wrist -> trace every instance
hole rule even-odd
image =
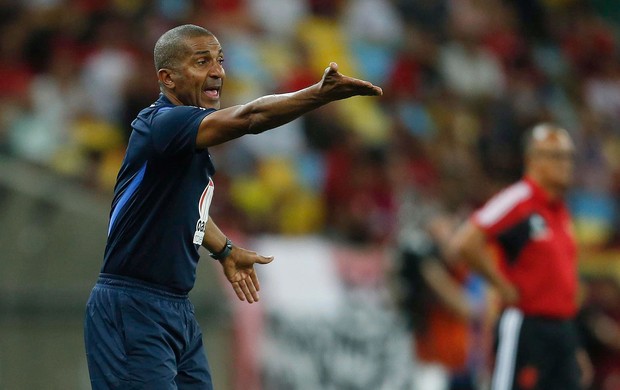
[[[222,261],[228,257],[232,251],[233,246],[232,241],[228,238],[226,238],[226,242],[223,248],[218,252],[210,253],[210,257],[211,257],[216,260]]]
[[[322,85],[322,81],[314,84],[306,88],[306,90],[309,94],[307,95],[314,104],[315,108],[322,106],[331,102],[332,100],[323,92]]]

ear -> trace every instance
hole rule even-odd
[[[172,76],[173,75],[173,71],[171,69],[163,68],[157,72],[159,83],[168,89],[174,89],[175,85],[175,83]]]

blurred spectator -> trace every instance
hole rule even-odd
[[[392,102],[419,100],[436,95],[440,82],[437,70],[437,63],[438,45],[431,35],[424,31],[409,26],[399,51],[394,54],[394,60],[386,81],[386,87],[390,94],[385,98]]]
[[[575,136],[575,140],[580,146],[577,151],[577,169],[575,182],[576,188],[572,193],[570,199],[571,208],[573,212],[576,230],[582,246],[590,249],[607,247],[613,236],[614,220],[618,214],[618,207],[613,198],[614,177],[613,158],[613,146],[617,141],[617,136],[603,117],[584,107],[581,113],[581,127]]]
[[[394,2],[405,23],[410,26],[414,26],[424,32],[432,36],[434,40],[443,41],[446,36],[446,21],[448,17],[449,0],[418,0],[414,1],[406,0],[397,0]]]
[[[75,76],[79,69],[78,63],[74,52],[68,48],[60,46],[51,53],[48,72],[36,75],[30,85],[29,98],[31,102],[31,106],[22,121],[14,124],[12,136],[14,152],[30,160],[43,164],[53,164],[58,152],[65,148],[73,142],[72,126],[75,119],[89,109],[92,105],[89,100],[86,92]]]
[[[324,195],[327,206],[328,222],[334,233],[346,241],[357,243],[383,243],[389,240],[395,226],[396,207],[393,189],[390,181],[388,156],[386,150],[373,148],[362,143],[358,135],[350,131],[345,131],[340,143],[330,150],[326,162],[326,173]]]
[[[91,100],[96,103],[91,106],[91,112],[103,119],[111,121],[117,125],[122,118],[122,108],[125,103],[123,99],[123,87],[132,77],[137,68],[131,45],[132,39],[126,40],[126,37],[130,36],[130,31],[125,21],[111,15],[105,17],[96,28],[95,46],[93,52],[86,58],[82,74],[83,87],[88,93]]]
[[[290,39],[295,36],[297,26],[301,20],[307,17],[309,12],[308,7],[308,2],[304,0],[255,0],[247,2],[246,6],[249,10],[253,19],[258,23],[262,31],[274,38],[285,39]]]
[[[144,71],[142,72],[134,72],[128,75],[128,80],[124,87],[121,98],[124,103],[121,108],[121,123],[128,124],[132,121],[140,110],[155,101],[159,94],[158,84],[153,73]],[[135,58],[137,69],[147,69],[154,67],[150,52],[140,51]],[[122,130],[125,136],[125,141],[128,141],[131,130],[131,126],[125,125]]]
[[[612,126],[617,125],[620,121],[620,54],[610,58],[603,58],[598,60],[598,66],[600,70],[584,81],[584,99],[587,106],[604,122]]]
[[[523,35],[529,41],[541,41],[546,39],[549,33],[548,28],[549,15],[547,10],[544,5],[545,1],[537,0],[509,0],[508,2],[514,5],[518,15],[520,23],[520,29]]]
[[[7,8],[2,14],[3,23],[0,27],[0,74],[6,82],[0,93],[0,98],[10,104],[13,100],[18,100],[25,97],[32,77],[32,69],[25,63],[24,56],[22,49],[32,26],[29,24],[27,19],[21,15],[17,9]]]
[[[412,328],[415,363],[415,369],[412,374],[414,389],[437,390],[447,390],[452,388],[451,383],[457,375],[467,378],[468,385],[461,383],[461,389],[471,388],[472,372],[466,372],[471,346],[470,321],[474,319],[474,306],[466,291],[467,271],[463,268],[457,269],[448,267],[444,260],[444,253],[448,240],[460,218],[458,209],[449,211],[432,192],[418,193],[407,191],[402,200],[400,212],[399,251],[399,281],[402,286],[402,312]]]
[[[403,36],[403,24],[391,2],[386,0],[360,0],[349,2],[342,12],[341,23],[345,31],[348,46],[360,69],[360,74],[370,81],[380,84],[384,83],[388,72],[394,58],[394,51]]]
[[[617,280],[612,277],[598,276],[589,281],[586,299],[580,318],[581,327],[586,347],[592,359],[594,370],[594,380],[591,388],[598,390],[614,390],[620,388],[620,286]]]
[[[594,75],[602,70],[609,62],[609,60],[613,58],[617,43],[615,39],[613,30],[597,15],[585,6],[576,9],[566,26],[561,44],[567,58],[575,73],[579,77],[586,77]]]
[[[463,1],[453,2],[453,8],[451,12],[451,24],[452,40],[448,42],[442,47],[438,65],[441,73],[445,80],[446,86],[450,91],[463,98],[476,99],[496,98],[501,96],[505,84],[504,75],[498,58],[483,46],[483,34],[488,27],[488,20],[483,8],[475,6],[473,1]]]

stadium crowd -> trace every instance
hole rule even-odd
[[[168,1],[122,0],[0,0],[0,152],[48,169],[99,191],[111,192],[136,112],[155,101],[159,93],[152,58],[153,43],[164,31],[184,22],[204,26],[216,35],[224,46],[226,77],[222,106],[243,103],[267,93],[286,92],[315,83],[328,63],[335,60],[343,73],[368,80],[384,89],[383,99],[360,98],[328,105],[265,136],[248,137],[211,149],[214,162],[224,168],[215,176],[217,189],[212,213],[223,227],[249,233],[326,234],[350,243],[383,244],[406,239],[410,225],[404,208],[438,202],[460,216],[521,175],[521,134],[536,122],[552,121],[569,130],[577,145],[577,180],[569,198],[580,243],[585,248],[608,248],[620,245],[620,10],[615,0],[189,0]],[[618,286],[595,285],[587,324],[615,327],[618,339],[601,341],[593,330],[593,343],[606,344],[604,368],[620,376],[620,319],[618,312]]]

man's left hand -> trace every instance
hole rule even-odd
[[[238,298],[242,301],[247,300],[248,303],[253,303],[259,301],[259,296],[260,284],[255,270],[254,269],[254,264],[268,264],[273,260],[273,256],[269,257],[259,255],[255,252],[234,246],[230,255],[221,261],[225,275],[231,284]]]

